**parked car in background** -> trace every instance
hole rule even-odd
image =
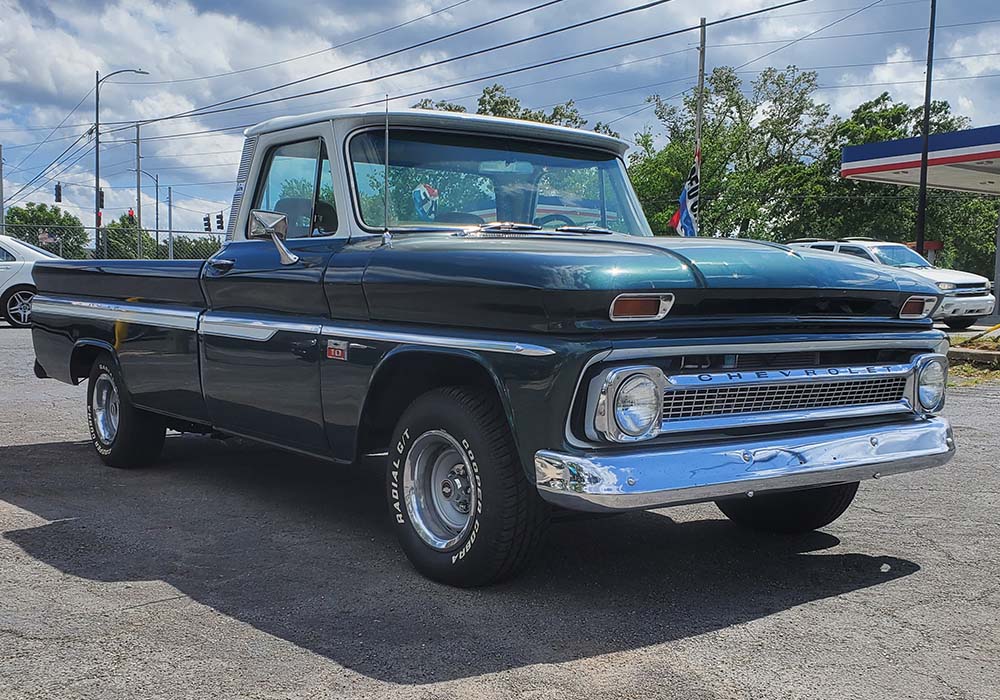
[[[971,273],[935,267],[919,254],[904,244],[880,241],[867,238],[845,238],[837,240],[803,239],[789,243],[793,247],[834,252],[897,268],[910,270],[934,283],[944,296],[942,302],[933,314],[933,320],[946,323],[952,329],[969,329],[980,317],[992,315],[995,307],[995,297],[991,292],[993,286],[987,278]]]
[[[40,260],[59,259],[59,257],[42,249],[10,236],[0,235],[0,311],[3,317],[12,327],[23,328],[30,326],[31,303],[36,291],[32,273],[34,263]]]

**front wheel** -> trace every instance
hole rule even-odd
[[[858,490],[858,482],[789,492],[757,494],[752,497],[742,496],[716,501],[718,508],[731,520],[741,525],[760,531],[789,534],[803,533],[824,527],[839,518],[851,504]]]
[[[403,550],[415,568],[427,577],[446,584],[467,587],[490,584],[515,575],[529,563],[540,542],[548,521],[548,508],[527,479],[519,461],[507,421],[494,394],[471,387],[448,387],[430,391],[414,401],[403,414],[393,435],[387,463],[387,493],[391,515]]]
[[[34,288],[27,286],[12,287],[0,299],[0,308],[6,321],[14,328],[26,328],[31,326],[31,304],[35,294]]]
[[[944,322],[950,329],[957,330],[964,330],[973,326],[978,319],[978,317],[958,317],[945,320]]]
[[[88,408],[88,423],[92,444],[100,457],[109,467],[130,468],[144,466],[154,461],[160,455],[164,442],[166,429],[163,417],[135,407],[130,400],[119,368],[110,355],[105,353],[97,358],[90,373],[87,396]]]

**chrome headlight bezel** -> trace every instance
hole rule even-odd
[[[659,435],[662,418],[662,399],[667,383],[665,375],[659,368],[651,366],[627,366],[607,370],[593,380],[587,426],[588,438],[621,443],[637,442],[650,439]],[[617,400],[621,389],[629,382],[640,378],[648,380],[652,385],[657,397],[655,413],[648,427],[640,433],[626,431],[617,419]]]
[[[947,393],[948,361],[946,355],[935,354],[921,357],[917,361],[914,373],[913,394],[914,408],[926,415],[933,415],[939,413],[945,405]]]

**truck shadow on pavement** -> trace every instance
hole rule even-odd
[[[29,555],[68,574],[96,581],[164,580],[197,602],[373,678],[396,683],[433,683],[541,663],[555,663],[648,646],[721,629],[806,603],[894,580],[920,570],[916,563],[892,557],[818,552],[840,543],[828,533],[773,540],[744,532],[720,518],[678,523],[658,513],[640,513],[554,525],[537,566],[513,582],[482,590],[458,590],[428,582],[413,571],[397,547],[386,518],[380,470],[376,467],[337,467],[254,446],[186,437],[169,439],[162,464],[142,471],[118,471],[101,466],[88,444],[67,442],[0,448],[0,497],[53,523],[4,534]]]

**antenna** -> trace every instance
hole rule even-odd
[[[385,115],[384,138],[384,170],[383,193],[384,217],[384,227],[383,242],[387,245],[391,245],[391,234],[389,230],[389,97],[387,93],[385,96]]]

